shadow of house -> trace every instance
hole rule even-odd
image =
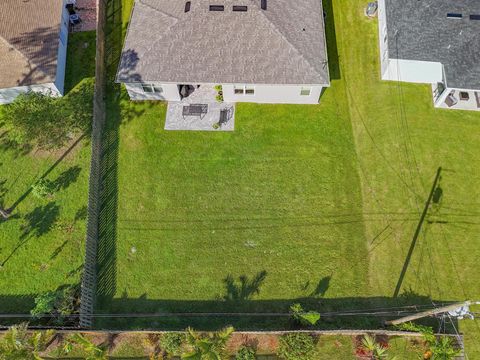
[[[334,14],[333,4],[333,0],[323,0],[323,4],[325,23],[325,29],[327,44],[328,63],[330,76],[330,79],[337,80],[341,78],[341,74],[337,44],[337,43]]]

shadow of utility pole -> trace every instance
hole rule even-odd
[[[419,235],[426,216],[430,207],[433,198],[440,179],[442,169],[443,168],[439,167],[430,193],[428,198],[426,202],[419,222],[417,226],[405,261],[398,281],[393,295],[394,298],[398,297],[405,276]]]

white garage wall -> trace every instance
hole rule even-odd
[[[247,85],[252,86],[255,90],[255,95],[236,95],[234,92],[234,86],[243,86],[243,84],[234,85],[228,84],[223,86],[223,94],[225,102],[242,102],[265,103],[303,104],[318,104],[323,86],[307,86],[285,85]],[[302,96],[301,93],[302,88],[311,88],[310,96]]]

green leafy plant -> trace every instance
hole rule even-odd
[[[37,331],[30,333],[28,331],[28,324],[24,323],[23,324],[11,326],[0,341],[0,360],[42,360],[40,353],[46,350],[47,346],[56,334],[53,330],[43,331]]]
[[[304,326],[313,326],[317,324],[317,323],[320,319],[320,315],[318,312],[312,311],[305,311],[301,305],[302,304],[296,303],[292,305],[291,305],[290,309],[293,319],[299,323]]]
[[[315,342],[313,337],[307,334],[301,333],[294,333],[290,334],[287,334],[281,337],[278,349],[276,354],[281,358],[287,360],[308,360],[315,359],[316,355]]]
[[[223,95],[221,94],[217,94],[216,97],[215,96],[217,102],[221,102],[220,103],[224,101]]]
[[[235,360],[256,360],[256,352],[254,348],[248,346],[244,346],[240,348],[235,357]]]
[[[453,359],[458,356],[462,352],[454,347],[454,343],[451,338],[443,336],[439,338],[435,336],[435,334],[432,328],[426,326],[420,325],[410,322],[402,324],[396,326],[398,329],[406,331],[420,332],[423,336],[425,342],[428,348],[424,355],[425,358],[435,360],[449,360]]]
[[[450,337],[443,336],[436,340],[434,344],[430,348],[432,355],[430,359],[435,360],[453,360],[461,354],[461,350],[454,347],[454,343]]]
[[[228,356],[225,352],[225,347],[227,342],[230,338],[234,330],[234,327],[227,327],[217,332],[210,332],[206,334],[201,334],[196,332],[191,328],[187,328],[186,341],[190,348],[189,350],[181,355],[181,359],[198,360],[219,360],[228,359]]]
[[[55,189],[55,184],[51,181],[47,179],[43,178],[35,182],[32,186],[32,193],[35,197],[40,198],[45,198],[52,195],[54,193]]]
[[[169,358],[180,355],[181,349],[186,339],[185,333],[170,333],[170,332],[162,335],[160,339],[160,346],[165,352]]]
[[[389,357],[387,352],[388,350],[388,344],[385,344],[377,342],[374,337],[367,334],[362,338],[360,350],[362,355],[368,356],[371,360],[394,359]]]
[[[77,294],[77,287],[69,286],[56,291],[52,291],[41,294],[35,298],[35,307],[30,311],[34,318],[40,318],[44,315],[52,315],[55,323],[60,324],[64,323],[65,318],[74,313],[75,313],[78,301]]]
[[[214,88],[215,91],[220,92],[224,89],[223,88],[222,85],[215,85]]]
[[[102,345],[96,345],[90,340],[80,333],[76,333],[66,340],[72,345],[68,348],[70,351],[73,349],[73,345],[77,345],[81,347],[86,354],[85,360],[104,360],[108,359],[108,354],[106,346]]]

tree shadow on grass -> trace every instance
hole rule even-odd
[[[226,288],[226,294],[223,298],[228,301],[242,301],[251,299],[254,295],[258,295],[260,292],[260,288],[264,281],[268,273],[264,270],[255,275],[251,280],[245,275],[241,275],[238,280],[238,282],[234,279],[232,275],[228,275],[224,280]]]
[[[39,237],[49,232],[59,216],[59,207],[55,202],[51,202],[46,205],[39,206],[29,213],[24,216],[25,224],[22,225],[22,233],[16,246],[6,258],[0,263],[0,267],[4,267],[10,259],[14,256],[17,251],[31,239],[34,237]]]
[[[321,279],[314,290],[310,296],[313,297],[324,297],[329,287],[332,276],[326,276]]]
[[[57,191],[65,189],[69,187],[72,183],[76,182],[82,169],[78,166],[73,166],[61,173],[54,182],[54,186]]]

